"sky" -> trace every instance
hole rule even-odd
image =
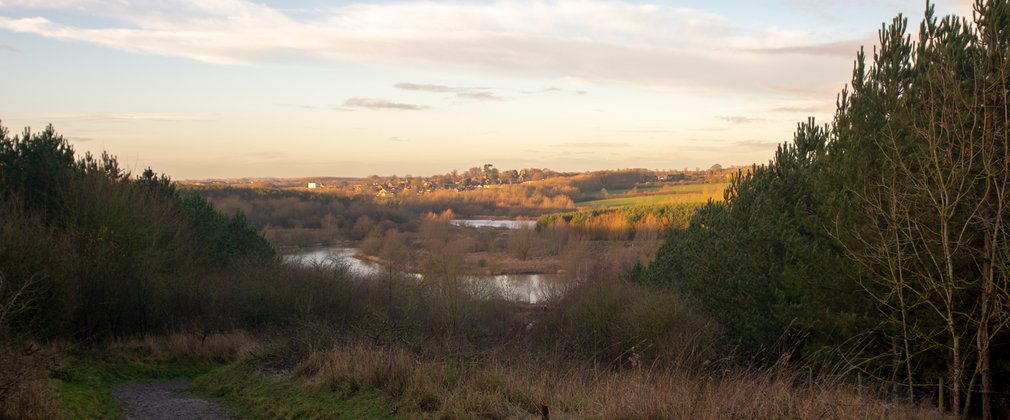
[[[880,25],[902,12],[916,29],[926,3],[920,0],[560,1],[416,1],[72,0],[0,0],[0,121],[13,132],[53,124],[79,152],[107,150],[136,173],[149,166],[176,179],[392,175],[429,175],[491,163],[501,169],[532,167],[569,171],[627,168],[675,169],[767,163],[778,144],[790,140],[797,123],[811,117],[829,123],[838,93],[849,80],[858,47],[873,48]],[[936,0],[937,14],[971,15],[971,0]]]

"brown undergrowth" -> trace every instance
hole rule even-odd
[[[15,339],[9,336],[0,336],[0,418],[52,418],[58,414],[57,406],[54,395],[48,382],[49,368],[53,359],[53,352],[35,343]]]
[[[914,406],[884,398],[868,389],[860,390],[844,383],[822,379],[806,383],[804,375],[780,370],[731,370],[711,372],[631,364],[625,367],[606,366],[576,359],[564,354],[538,355],[519,348],[502,349],[465,358],[433,358],[421,356],[405,348],[350,342],[310,352],[289,371],[271,374],[304,387],[327,389],[344,398],[360,393],[381,392],[399,401],[398,414],[418,418],[527,418],[540,416],[545,409],[552,418],[681,418],[704,419],[742,418],[912,418],[919,419],[946,418],[930,406]]]
[[[321,324],[300,326],[246,356],[243,361],[198,381],[209,394],[250,404],[287,404],[303,407],[326,405],[302,399],[350,401],[374,395],[385,395],[394,414],[414,418],[539,418],[545,409],[552,418],[844,418],[945,418],[930,405],[909,405],[867,386],[858,388],[846,382],[842,375],[813,374],[796,366],[748,369],[724,354],[713,341],[721,330],[698,312],[692,303],[668,291],[655,290],[627,282],[598,280],[584,283],[562,299],[537,310],[524,309],[514,314],[519,329],[487,329],[490,337],[474,341],[473,334],[489,326],[479,322],[464,328],[454,321],[451,328],[433,328],[438,322],[428,321],[429,328],[387,334],[383,340]],[[424,319],[439,320],[444,309],[437,299],[419,305],[430,312]],[[270,395],[284,391],[292,400],[250,396],[267,380]],[[471,321],[489,309],[485,303],[463,311]],[[499,319],[508,313],[490,311]]]
[[[199,363],[229,363],[247,356],[262,346],[262,342],[254,338],[242,329],[233,331],[212,333],[176,333],[159,336],[138,337],[116,340],[107,345],[102,353],[108,357],[119,358],[129,361],[152,363],[172,363],[176,362]]]
[[[181,333],[121,339],[102,344],[87,345],[64,342],[41,343],[31,340],[8,335],[0,337],[0,419],[43,419],[74,418],[115,415],[117,409],[108,391],[118,383],[136,380],[161,380],[175,378],[191,378],[210,369],[248,357],[257,349],[262,347],[264,341],[256,339],[243,330],[207,334]]]

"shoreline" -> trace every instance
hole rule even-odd
[[[524,270],[520,269],[512,270],[508,269],[496,270],[487,270],[479,271],[463,269],[461,274],[467,276],[487,276],[510,275],[560,275],[564,274],[564,270],[557,270],[554,272],[545,272],[542,270]],[[363,254],[360,250],[351,256],[361,261],[365,261],[388,267],[392,265],[386,260],[380,257]],[[412,274],[419,274],[411,270],[406,270]]]

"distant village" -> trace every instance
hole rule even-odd
[[[480,167],[473,167],[465,171],[454,171],[444,174],[425,177],[408,175],[402,176],[393,175],[383,177],[375,175],[363,178],[347,178],[327,177],[288,179],[262,178],[250,179],[189,181],[184,184],[208,187],[219,186],[238,186],[258,188],[291,189],[300,189],[326,193],[341,193],[373,196],[379,198],[390,198],[405,194],[421,195],[442,191],[464,192],[562,177],[576,177],[586,174],[607,172],[633,174],[640,183],[664,183],[695,182],[700,179],[727,180],[740,169],[735,167],[725,168],[717,164],[708,169],[660,170],[632,169],[580,173],[572,172],[559,172],[548,169],[535,168],[500,170],[488,163]]]
[[[340,181],[328,183],[317,181],[306,182],[304,188],[312,190],[328,189],[349,190],[356,194],[373,195],[380,198],[391,197],[402,194],[423,194],[439,191],[473,191],[503,185],[518,184],[529,181],[533,181],[562,176],[572,176],[576,173],[561,173],[546,169],[525,169],[500,171],[491,164],[486,164],[482,167],[474,167],[464,172],[454,171],[446,174],[427,177],[416,177],[409,175],[401,177],[394,175],[387,177],[371,176],[355,182]]]

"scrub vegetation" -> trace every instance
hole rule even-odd
[[[935,18],[930,6],[914,40],[901,16],[880,31],[880,47],[857,56],[851,85],[842,92],[832,124],[803,123],[767,164],[736,172],[719,201],[716,187],[648,185],[637,170],[589,174],[496,171],[490,166],[445,176],[436,191],[382,197],[269,189],[184,188],[150,169],[137,176],[121,170],[114,156],[79,156],[53,128],[13,135],[0,128],[0,418],[118,417],[120,413],[110,389],[127,381],[193,378],[191,392],[221,400],[249,418],[877,418],[1007,418],[1010,248],[1006,243],[1010,216],[1010,88],[1010,2],[978,1],[973,19]],[[564,289],[533,305],[478,291],[465,277],[472,270],[496,271],[496,258],[472,265],[465,256],[490,250],[516,261],[554,261]],[[381,275],[362,277],[341,266],[285,264],[268,240],[302,230],[355,243],[391,268]],[[526,216],[537,227],[505,231],[452,226],[457,215]],[[697,194],[705,201],[645,203],[660,197]],[[595,200],[602,205],[577,208],[574,203]],[[424,278],[405,274],[413,264]]]

